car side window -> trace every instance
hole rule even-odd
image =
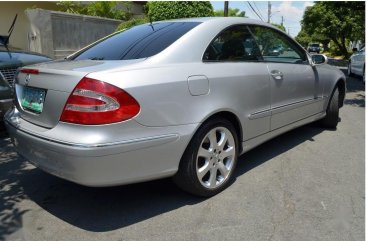
[[[207,48],[203,56],[203,62],[244,62],[262,61],[262,57],[259,49],[253,36],[247,26],[243,25],[237,25],[228,28],[221,32],[210,44]]]
[[[300,64],[307,64],[308,60],[307,56],[304,50],[301,48],[292,40],[283,33],[280,32],[273,29],[261,26],[249,26],[250,29],[259,47],[262,56],[264,61],[269,62],[289,63]]]

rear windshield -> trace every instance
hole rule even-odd
[[[311,47],[319,47],[319,44],[310,44]]]
[[[98,60],[123,60],[143,58],[152,56],[162,51],[186,33],[201,23],[195,22],[164,22],[162,23],[157,23],[140,25],[124,31],[115,34],[95,44],[77,55],[71,58],[75,60],[83,60],[87,59]]]

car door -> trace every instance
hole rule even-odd
[[[270,85],[268,72],[266,63],[263,62],[255,41],[247,25],[235,25],[225,29],[214,38],[204,53],[203,60],[206,75],[210,81],[211,95],[220,109],[233,108],[241,123],[243,128],[243,139],[246,140],[260,135],[269,132],[270,126]]]
[[[353,72],[354,72],[359,75],[362,75],[363,71],[364,63],[365,54],[364,54],[365,49],[364,48],[362,49],[356,53],[355,57],[354,55]]]
[[[261,50],[263,61],[267,63],[268,72],[270,76],[271,96],[271,131],[295,122],[315,114],[321,112],[322,108],[322,93],[321,86],[315,67],[311,66],[306,53],[297,43],[280,31],[270,28],[262,26],[251,26],[251,29]],[[273,49],[276,46],[283,46],[284,52],[274,52]]]

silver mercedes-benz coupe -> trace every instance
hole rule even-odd
[[[315,121],[328,128],[336,128],[345,95],[345,77],[342,72],[326,64],[327,60],[323,55],[310,55],[288,35],[268,24],[244,18],[198,18],[164,21],[141,25],[108,36],[86,47],[63,60],[23,67],[15,79],[15,108],[7,112],[5,120],[9,134],[18,152],[36,166],[56,176],[87,186],[106,186],[126,184],[168,177],[172,177],[179,187],[191,193],[202,196],[215,195],[229,185],[239,155],[272,138],[291,129]],[[272,51],[280,48],[284,51]]]

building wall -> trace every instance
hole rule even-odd
[[[0,0],[0,35],[6,35],[16,14],[18,14],[18,18],[16,23],[11,37],[9,42],[12,47],[18,48],[24,50],[29,50],[33,49],[30,46],[32,41],[31,39],[32,37],[30,31],[30,23],[28,18],[25,13],[25,10],[38,8],[41,9],[57,11],[58,9],[57,2],[37,1],[13,1],[5,2]],[[131,11],[135,17],[143,17],[143,4],[147,2],[130,2]],[[122,2],[120,8],[124,10],[124,5]]]
[[[118,25],[123,21],[92,16],[72,14],[68,13],[38,9],[30,9],[25,11],[30,23],[30,34],[32,37],[30,41],[30,50],[44,54],[52,58],[61,59],[94,42],[114,32]]]
[[[29,50],[28,33],[30,24],[26,15],[25,14],[25,10],[28,8],[34,8],[34,7],[51,10],[56,10],[57,8],[56,2],[30,2],[32,1],[26,2],[8,2],[0,1],[0,35],[6,35],[16,14],[18,14],[18,18],[9,42],[11,46],[21,49],[25,50]]]

